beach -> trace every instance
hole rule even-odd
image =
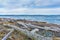
[[[20,19],[16,19],[8,18],[0,18],[0,40],[60,40],[59,37],[60,39],[60,25],[46,22],[36,21],[27,20],[23,19],[25,20]]]

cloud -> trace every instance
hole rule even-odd
[[[59,12],[60,8],[60,0],[0,0],[0,15],[20,15],[24,14],[25,15],[41,15],[39,14],[45,15],[49,15],[53,14],[54,15],[59,14],[60,16],[60,10]],[[54,9],[54,7],[55,7],[55,8]]]
[[[4,8],[11,8],[9,9],[16,8],[36,8],[34,7],[39,8],[52,7],[56,7],[60,6],[60,0],[0,0],[0,5],[4,6]]]
[[[14,9],[8,10],[4,9],[0,9],[0,15],[60,15],[60,8],[40,8],[36,9],[38,8],[31,9],[25,8],[21,8],[19,9]]]
[[[17,8],[28,7],[29,7],[29,4],[31,7],[32,3],[31,5],[32,1],[30,0],[2,0],[4,1],[0,0],[0,5],[6,6],[4,7],[6,8],[10,8],[8,9]]]

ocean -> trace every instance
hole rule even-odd
[[[0,18],[8,18],[19,19],[23,19],[35,21],[39,21],[51,23],[58,24],[60,24],[60,15],[0,15]]]

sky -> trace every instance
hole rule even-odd
[[[60,0],[0,0],[0,15],[60,15]]]

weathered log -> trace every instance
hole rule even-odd
[[[32,27],[37,28],[48,30],[60,32],[60,28],[58,27],[45,27],[47,26],[43,27],[42,27],[30,24],[25,24]]]
[[[7,27],[12,27],[12,28],[21,32],[31,38],[35,40],[52,40],[52,37],[45,37],[36,33],[29,31],[25,29],[22,29],[16,26],[7,24],[5,24],[9,26]]]
[[[11,29],[11,30],[8,34],[4,36],[2,40],[6,40],[11,34],[14,30],[15,29]]]

